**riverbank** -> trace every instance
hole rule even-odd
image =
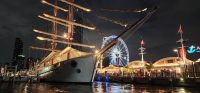
[[[163,77],[127,77],[117,76],[119,77],[113,76],[96,76],[95,79],[95,81],[105,82],[118,83],[132,84],[136,85],[134,84],[145,85],[157,85],[161,86],[178,87],[193,87],[193,88],[197,87],[200,83],[200,78],[179,78]],[[18,79],[20,78],[14,78],[16,79],[12,78],[6,79],[0,78],[0,82],[31,82],[35,83],[40,82],[35,78],[36,79],[32,78],[24,78]]]
[[[0,82],[29,82],[36,83],[40,81],[35,77],[30,77],[26,76],[24,77],[0,77]]]
[[[101,76],[99,76],[95,77],[96,82],[97,81],[106,82],[121,83],[137,84],[155,85],[167,86],[182,87],[197,87],[200,83],[200,78],[177,78],[161,77],[153,77],[155,78],[151,77],[122,77],[118,76],[120,77],[105,76],[99,77]]]
[[[88,85],[76,84],[55,83],[0,83],[0,93],[69,93],[67,92],[74,93],[199,93],[199,90],[195,88],[181,87],[173,87],[157,86],[143,85],[125,84],[117,83],[99,82],[95,82],[91,85],[93,86]]]

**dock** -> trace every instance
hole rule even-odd
[[[168,86],[183,87],[197,87],[200,83],[200,79],[199,77],[195,78],[177,78],[161,77],[153,77],[155,78],[151,77],[127,77],[117,76],[119,77],[113,76],[96,76],[95,79],[95,81],[106,82],[121,83],[136,84],[154,85],[164,86]]]

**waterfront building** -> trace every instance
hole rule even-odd
[[[26,69],[26,65],[25,56],[23,54],[23,40],[22,42],[21,38],[16,38],[15,41],[13,55],[12,61],[12,65],[16,66],[17,64],[17,68],[18,70],[22,69]]]
[[[120,73],[120,68],[122,67],[118,67],[113,65],[108,65],[110,66],[100,69],[102,68],[98,68],[97,71],[99,74],[109,74]]]
[[[181,59],[178,57],[165,57],[167,58],[163,58],[155,62],[153,63],[155,64],[153,64],[155,68],[156,68],[163,67],[161,68],[166,67],[179,66],[181,66],[179,65],[183,63],[182,59]],[[192,61],[188,59],[186,59],[186,63],[191,63]]]
[[[15,41],[13,54],[12,61],[13,61],[13,65],[17,65],[18,64],[18,60],[21,60],[21,56],[18,55],[22,55],[23,51],[23,40],[22,42],[21,38],[16,38]]]
[[[147,61],[144,61],[143,64],[141,60],[135,60],[130,62],[129,61],[128,68],[141,69],[143,69],[145,67],[143,66],[150,65]]]
[[[196,69],[194,69],[197,77],[200,77],[200,57],[194,64],[194,68]]]
[[[135,60],[130,62],[129,63],[127,67],[127,68],[132,69],[133,69],[131,73],[134,73],[132,74],[136,77],[144,76],[145,74],[145,76],[149,74],[148,72],[150,71],[148,70],[152,68],[147,69],[149,65],[150,67],[150,64],[146,61],[142,60],[144,61],[140,60]]]
[[[34,67],[34,59],[32,57],[28,57],[26,62],[27,64],[27,69],[30,69]]]
[[[188,73],[187,69],[184,69],[184,67],[182,67],[183,62],[184,63],[182,59],[178,57],[165,57],[167,58],[163,58],[153,63],[153,71],[152,75],[158,77],[164,77],[168,76],[167,77],[172,75],[174,77],[181,77],[182,72],[183,73],[187,73],[186,72]],[[188,59],[185,59],[186,65],[192,63],[192,61]]]
[[[26,69],[26,65],[25,56],[23,55],[18,55],[16,60],[17,70]]]
[[[5,71],[6,70],[2,67],[0,67],[0,74],[3,74]]]

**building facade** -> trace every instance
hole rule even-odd
[[[12,61],[12,65],[18,65],[18,69],[20,69],[24,68],[25,62],[24,64],[25,60],[25,56],[23,54],[23,40],[22,42],[21,38],[16,38],[15,41],[13,54]]]

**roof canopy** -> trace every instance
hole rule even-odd
[[[153,66],[156,67],[166,67],[175,66],[179,66],[184,63],[180,58],[176,57],[165,57],[167,58],[163,58],[155,62],[154,62]],[[188,59],[186,59],[186,63],[191,63],[192,61]]]
[[[150,64],[146,62],[148,61],[142,61],[145,63],[141,63],[143,62],[140,60],[137,60],[129,62],[128,67],[129,68],[141,68],[145,65],[144,64],[146,65],[148,65]]]

